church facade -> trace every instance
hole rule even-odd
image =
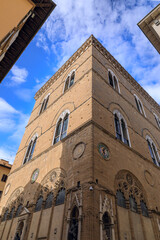
[[[43,239],[54,240],[160,240],[160,180],[159,176],[160,166],[160,107],[149,95],[127,72],[101,44],[96,38],[92,35],[35,95],[36,101],[10,173],[2,196],[1,207],[0,240],[12,239],[31,240]]]

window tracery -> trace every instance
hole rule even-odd
[[[138,99],[137,95],[134,94],[136,105],[139,112],[146,117],[146,116],[143,105],[139,98]]]
[[[160,120],[158,116],[154,113],[154,116],[156,120],[158,127],[159,129],[160,127]]]
[[[147,135],[146,138],[148,145],[149,150],[153,163],[159,167],[160,165],[160,160],[158,152],[156,146],[151,138]]]
[[[56,125],[56,128],[54,138],[53,144],[55,144],[61,140],[66,137],[67,133],[68,126],[69,116],[70,112],[67,110],[63,112],[60,116]]]
[[[113,88],[118,92],[120,93],[119,87],[118,80],[114,73],[110,70],[109,69],[108,74],[109,83],[112,87]]]
[[[25,155],[25,157],[23,163],[24,164],[31,160],[33,155],[36,144],[36,143],[38,136],[36,133],[32,138],[27,149],[27,151]]]
[[[20,204],[17,209],[15,216],[16,217],[18,217],[22,210],[23,205],[21,204]]]
[[[44,208],[46,209],[52,207],[53,201],[53,196],[54,198],[53,192],[50,192],[47,197]]]
[[[41,105],[41,106],[40,110],[39,115],[43,112],[44,112],[47,107],[50,95],[49,93],[44,99]]]
[[[119,172],[116,177],[116,183],[117,195],[116,193],[117,201],[117,205],[119,206],[126,207],[125,202],[127,199],[129,202],[129,207],[131,211],[138,213],[139,209],[138,206],[140,206],[140,210],[143,216],[149,217],[148,210],[146,203],[146,197],[143,188],[141,184],[135,176],[128,171],[127,170],[123,170]]]
[[[40,211],[42,207],[43,201],[43,196],[40,196],[37,201],[35,208],[35,212]]]
[[[116,109],[114,112],[114,117],[115,127],[116,135],[117,139],[121,140],[123,142],[127,145],[130,146],[129,136],[126,122],[121,114]]]
[[[56,200],[56,201],[55,205],[57,206],[58,205],[64,204],[65,198],[65,188],[61,188],[57,195]]]
[[[64,92],[64,93],[74,84],[75,74],[75,70],[72,70],[67,77],[65,81]]]

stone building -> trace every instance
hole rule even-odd
[[[1,213],[0,236],[2,240],[15,239],[31,240],[35,239],[60,240],[154,240],[160,239],[160,180],[159,176],[160,124],[160,107],[149,95],[125,70],[101,44],[98,40],[91,36],[35,95],[36,101],[13,165],[1,202]]]
[[[9,164],[9,162],[3,159],[0,159],[0,200],[4,189],[7,178],[12,166],[13,165]]]

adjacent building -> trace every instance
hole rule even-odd
[[[0,159],[0,200],[5,186],[5,184],[7,180],[8,175],[11,169],[12,165],[8,163],[10,162],[7,161],[2,159]]]
[[[160,4],[158,4],[155,8],[142,19],[138,24],[138,25],[143,32],[155,48],[160,54]]]
[[[33,240],[37,239],[58,240],[132,240],[158,240],[160,236],[160,180],[159,176],[160,170],[160,107],[150,96],[129,74],[101,44],[94,36],[90,36],[86,41],[60,69],[45,84],[35,95],[36,101],[6,184],[1,203],[0,239],[4,240],[9,239]]]
[[[0,83],[19,57],[29,43],[45,21],[48,17],[55,7],[55,4],[50,0],[41,0],[43,1],[35,0],[6,0],[1,2],[0,13],[0,30],[1,28],[0,35]]]

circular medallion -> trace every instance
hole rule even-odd
[[[50,182],[55,182],[56,176],[57,178],[57,173],[54,171],[53,171],[50,176]]]
[[[31,183],[33,183],[37,180],[39,173],[39,169],[35,169],[33,173],[32,174],[31,179]]]
[[[11,184],[10,183],[6,186],[4,195],[6,195],[9,191]]]
[[[85,143],[81,142],[79,143],[74,147],[73,152],[73,157],[75,160],[81,157],[83,154],[85,150]]]
[[[148,184],[153,187],[154,185],[154,181],[153,177],[149,171],[145,170],[144,173],[145,178]]]
[[[99,144],[98,145],[98,150],[100,154],[105,160],[109,159],[109,151],[107,146],[101,143]]]

